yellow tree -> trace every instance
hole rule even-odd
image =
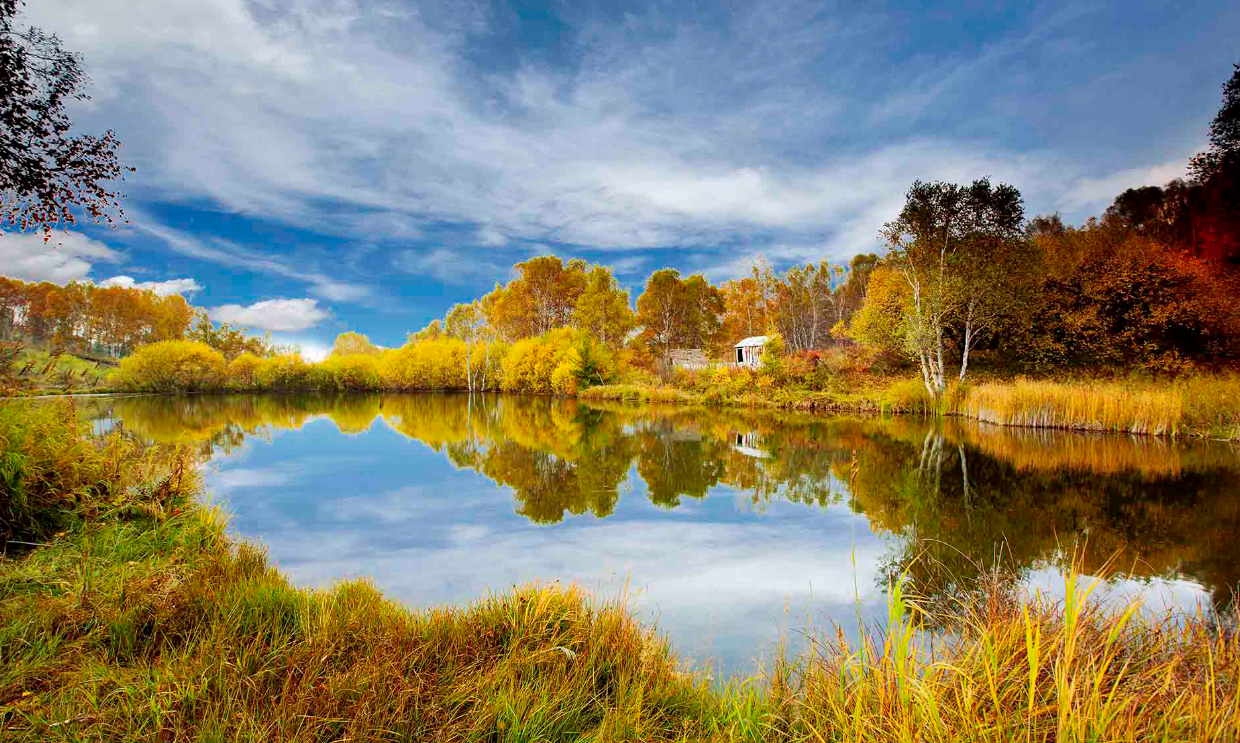
[[[496,288],[484,301],[488,322],[505,340],[512,341],[542,334],[552,329],[567,326],[572,322],[574,309],[587,284],[585,261],[574,259],[565,264],[557,256],[542,256],[514,265],[518,277],[505,286]]]
[[[594,266],[587,276],[586,287],[578,299],[573,315],[574,322],[577,327],[587,331],[601,342],[611,348],[617,348],[623,344],[625,337],[636,325],[636,317],[630,306],[629,293],[621,288],[609,267]]]
[[[358,354],[377,356],[381,354],[381,349],[372,343],[366,335],[351,331],[337,335],[333,345],[332,356],[342,356]]]

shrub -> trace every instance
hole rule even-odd
[[[440,336],[420,340],[407,344],[385,356],[380,367],[382,386],[391,389],[414,390],[467,389],[467,382],[465,370],[466,343],[458,339]]]
[[[378,356],[365,353],[331,356],[319,365],[325,377],[329,377],[336,389],[344,391],[362,391],[379,389],[382,381],[380,373]]]
[[[579,360],[577,352],[574,331],[568,328],[553,330],[538,337],[524,339],[514,344],[509,351],[504,363],[502,387],[504,391],[540,394],[550,394],[556,392],[552,377],[563,362],[568,361],[567,371],[561,373],[562,384],[566,384],[566,376],[575,374],[574,369]]]
[[[228,364],[226,372],[226,385],[231,388],[245,390],[257,388],[258,372],[263,360],[254,354],[246,352],[236,358]]]
[[[222,388],[225,380],[226,364],[223,354],[202,343],[189,341],[162,341],[138,348],[134,353],[122,360],[118,369],[108,380],[112,385],[122,390],[167,392],[176,391],[196,391]]]
[[[318,375],[314,373],[312,365],[303,360],[299,354],[276,355],[262,360],[256,372],[256,381],[259,386],[266,389],[281,390],[310,389],[319,386]]]

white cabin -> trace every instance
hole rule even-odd
[[[752,368],[758,368],[763,348],[769,339],[767,335],[750,337],[743,339],[734,346],[733,362],[737,365]]]

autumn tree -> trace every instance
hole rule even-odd
[[[119,194],[111,185],[133,169],[120,166],[116,153],[121,143],[110,129],[101,136],[83,134],[71,135],[72,123],[66,110],[67,103],[90,99],[83,89],[89,82],[79,55],[64,49],[59,38],[32,27],[19,28],[16,23],[20,5],[18,0],[0,0],[0,228],[11,226],[23,231],[29,229],[42,230],[47,241],[54,227],[74,225],[79,211],[88,214],[94,221],[114,224],[116,218],[123,218]]]
[[[773,323],[791,353],[820,347],[826,341],[831,325],[840,318],[838,290],[843,284],[846,272],[842,266],[824,261],[817,265],[792,266],[782,278],[774,280],[772,286],[772,317]]]
[[[271,355],[272,345],[270,337],[260,337],[250,336],[247,328],[225,322],[215,324],[205,309],[197,309],[194,314],[195,318],[193,324],[186,334],[186,339],[203,343],[222,354],[226,361],[231,361],[244,353],[249,353],[259,357],[265,357]]]
[[[1029,253],[1022,230],[1024,218],[1022,197],[1017,189],[1004,183],[995,187],[984,177],[967,186],[938,182],[915,181],[907,193],[905,205],[897,219],[886,224],[882,233],[888,244],[890,265],[908,282],[912,294],[906,329],[909,352],[918,360],[925,388],[936,398],[946,390],[946,354],[949,343],[955,340],[960,357],[959,378],[963,382],[967,371],[969,352],[983,333],[993,328],[1000,317],[1019,302],[1018,279]],[[958,327],[958,338],[950,337]]]
[[[911,300],[911,291],[907,282],[899,272],[880,263],[870,272],[865,302],[853,316],[849,329],[849,336],[863,345],[890,353],[900,353],[905,349],[907,336],[905,322]]]
[[[836,323],[848,323],[866,301],[871,275],[880,260],[877,254],[858,254],[850,261],[845,283],[834,292],[835,301],[832,306],[836,311]]]
[[[29,301],[26,294],[24,282],[0,276],[0,340],[16,340],[20,332],[20,325],[22,317],[26,314],[26,308]]]
[[[708,348],[717,343],[724,306],[722,293],[698,273],[682,280],[679,271],[669,268],[657,270],[648,278],[645,289],[637,301],[638,319],[643,328],[643,340],[662,357],[673,348]]]
[[[579,328],[588,332],[605,345],[614,349],[622,345],[627,335],[638,324],[630,303],[629,292],[621,288],[610,268],[594,265],[586,276],[586,284],[576,303],[573,314],[573,323]]]
[[[443,324],[441,320],[434,318],[425,327],[416,332],[407,333],[407,342],[412,343],[429,340],[436,340],[444,335]]]
[[[577,301],[587,286],[587,264],[579,259],[574,259],[565,264],[558,256],[542,256],[514,265],[517,277],[506,285],[497,287],[486,299],[487,321],[505,340],[513,341],[542,334],[550,330],[571,324]]]
[[[725,282],[720,288],[723,297],[724,309],[723,323],[725,340],[730,345],[743,338],[759,335],[765,330],[767,311],[765,292],[758,279],[752,276],[747,276]]]
[[[373,356],[381,355],[381,349],[372,343],[366,335],[351,331],[337,335],[333,345],[332,356],[342,356],[359,354]]]

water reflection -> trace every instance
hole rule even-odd
[[[154,441],[194,444],[219,464],[211,485],[236,511],[239,531],[266,540],[279,564],[310,583],[367,573],[411,603],[466,600],[485,590],[535,578],[573,578],[602,585],[630,576],[647,591],[647,604],[679,644],[707,637],[711,648],[690,647],[735,671],[778,636],[785,600],[795,599],[794,612],[827,613],[832,619],[880,618],[882,586],[907,570],[923,593],[942,603],[974,585],[998,554],[1019,574],[1035,582],[1055,556],[1087,542],[1087,572],[1116,555],[1124,586],[1169,585],[1179,600],[1205,595],[1216,607],[1229,600],[1240,576],[1240,456],[1233,446],[1136,438],[1019,431],[952,421],[815,417],[754,411],[589,405],[570,400],[439,394],[412,395],[134,397],[96,400],[98,415]]]

